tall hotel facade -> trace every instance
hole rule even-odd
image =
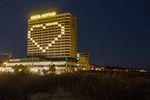
[[[28,38],[27,55],[31,57],[35,57],[54,58],[76,58],[77,52],[77,38],[76,21],[76,17],[69,13],[57,14],[54,12],[50,13],[48,13],[40,15],[31,16],[28,20]]]
[[[74,69],[78,66],[80,67],[87,67],[87,63],[86,66],[85,65],[85,62],[81,61],[79,65],[79,60],[83,60],[80,58],[84,58],[81,55],[77,57],[77,26],[76,17],[69,13],[56,14],[55,12],[51,12],[53,13],[49,13],[38,15],[32,16],[28,19],[28,23],[27,42],[27,58],[10,59],[10,60],[7,65],[8,68],[10,68],[14,66],[22,65],[24,66],[28,66],[32,69],[30,70],[37,71],[43,69],[43,68],[48,69],[49,69],[53,64],[59,73],[60,71],[58,70],[68,71],[68,68]],[[85,66],[80,66],[83,65],[84,65]]]

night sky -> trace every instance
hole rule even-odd
[[[78,29],[78,52],[85,52],[89,53],[90,57],[90,62],[97,65],[104,65],[104,66],[108,65],[130,67],[135,67],[150,68],[150,0],[1,0],[0,5],[0,52],[7,52],[12,51],[15,58],[20,57],[26,57],[27,33],[27,20],[30,15],[41,13],[45,13],[53,11],[57,11],[59,13],[69,12],[77,17]]]

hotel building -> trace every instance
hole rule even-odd
[[[39,15],[31,16],[28,20],[28,42],[27,51],[27,55],[31,57],[41,57],[54,59],[59,58],[68,58],[66,59],[72,58],[76,58],[77,52],[77,38],[76,21],[76,17],[69,13],[57,14],[54,12],[50,13],[48,13]]]
[[[56,14],[55,12],[51,12],[53,13],[49,13],[31,16],[28,20],[28,24],[27,41],[27,54],[28,58],[10,59],[10,60],[7,65],[8,69],[14,66],[20,66],[18,65],[28,66],[34,70],[44,69],[48,69],[52,66],[55,65],[55,67],[60,73],[63,69],[63,72],[68,72],[68,68],[69,70],[76,69],[78,65],[78,67],[88,67],[89,65],[88,59],[88,55],[83,53],[79,53],[77,56],[77,27],[76,17],[69,13]]]
[[[49,13],[31,16],[28,20],[28,24],[27,41],[27,54],[28,58],[10,59],[10,60],[7,65],[8,68],[10,68],[14,66],[18,66],[20,65],[24,66],[28,66],[31,68],[37,69],[38,70],[43,68],[47,68],[47,69],[54,65],[57,70],[61,70],[65,71],[69,69],[74,69],[77,65],[77,42],[76,17],[69,13],[56,14],[56,12],[51,12],[53,13]]]

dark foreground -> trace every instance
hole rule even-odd
[[[41,76],[42,75],[28,74],[23,73],[9,74],[0,74],[0,100],[150,100],[150,73],[130,73],[108,72],[79,72],[77,73],[72,74],[52,75],[54,74],[49,75],[45,75]]]

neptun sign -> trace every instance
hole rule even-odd
[[[52,13],[47,13],[40,15],[31,16],[30,20],[31,18],[31,20],[43,18],[53,16],[57,15],[56,14],[56,12],[50,12]]]

